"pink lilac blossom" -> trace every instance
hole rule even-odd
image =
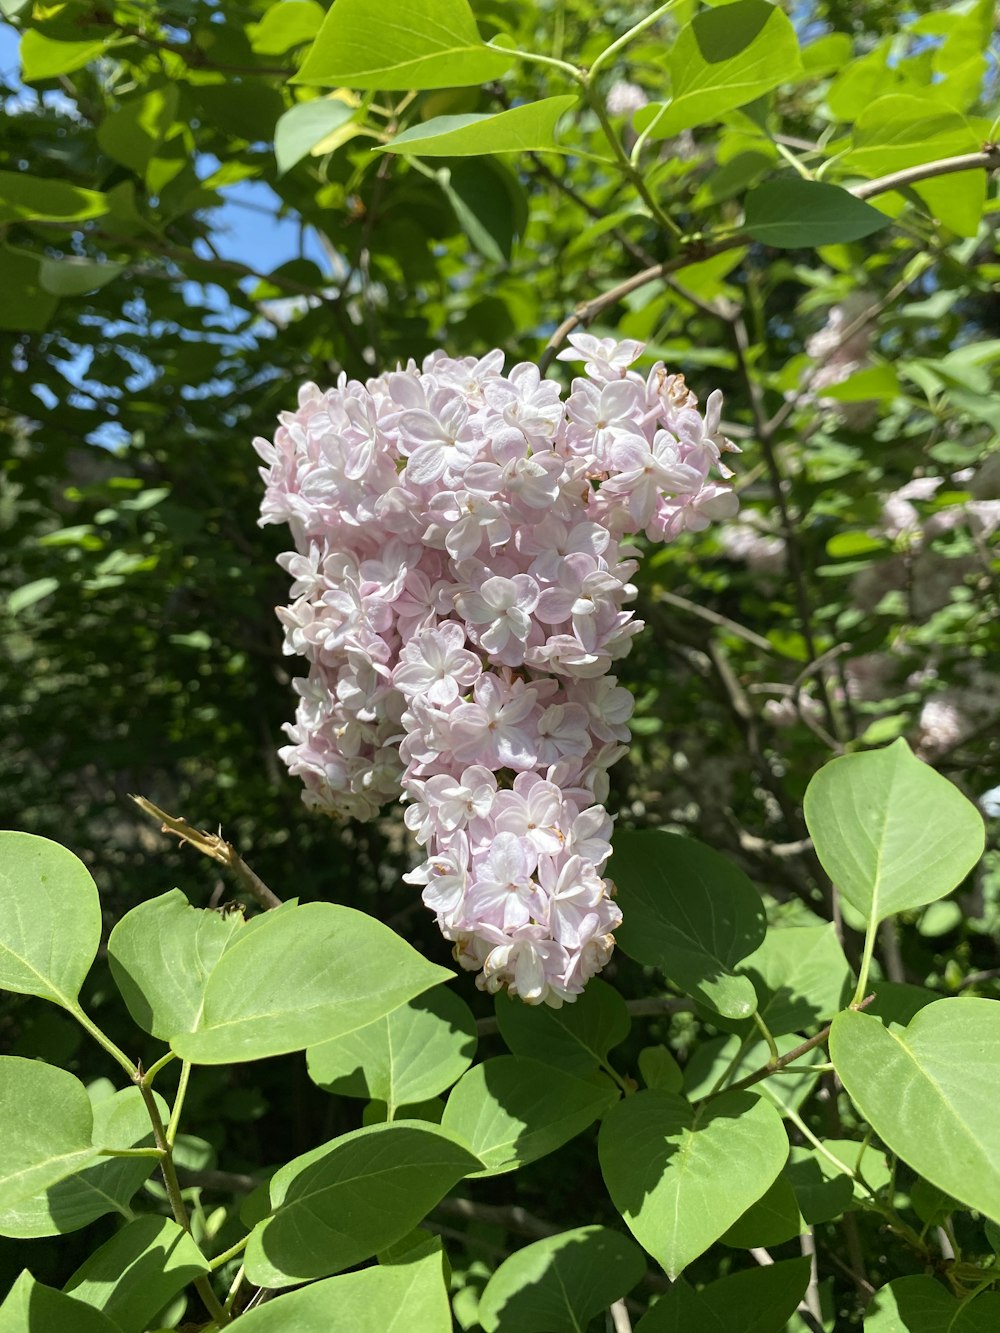
[[[636,532],[661,542],[737,511],[720,455],[732,447],[720,432],[721,395],[712,393],[703,416],[683,380],[657,363],[645,377],[631,368],[643,345],[578,334],[561,358],[586,362],[567,399],[529,363],[504,372],[502,352],[454,361],[440,352],[362,384],[342,376],[333,390],[304,385],[296,412],[282,414],[274,442],[255,440],[266,488],[260,523],[287,523],[296,548],[278,561],[292,578],[291,605],[279,609],[287,653],[307,658],[310,675],[294,683],[300,702],[280,757],[304,783],[306,802],[331,813],[368,820],[389,800],[403,799],[406,824],[426,856],[408,876],[479,986],[555,1006],[574,999],[608,960],[621,916],[603,868],[611,852],[607,770],[626,752],[633,699],[611,672],[642,626],[625,605],[635,598]]]

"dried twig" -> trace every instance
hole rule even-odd
[[[143,812],[161,823],[161,831],[175,836],[181,841],[190,844],[203,854],[224,865],[234,873],[243,889],[266,911],[280,906],[282,902],[246,863],[232,844],[228,842],[220,835],[197,829],[182,818],[171,816],[144,797],[132,794],[131,799]]]

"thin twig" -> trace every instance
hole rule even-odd
[[[132,794],[130,798],[144,813],[161,822],[161,832],[172,834],[182,841],[190,844],[203,854],[224,865],[234,873],[243,888],[265,911],[281,906],[282,900],[275,895],[252,869],[247,865],[234,846],[219,835],[197,829],[182,818],[170,816],[144,797]]]
[[[657,587],[653,594],[656,599],[698,618],[716,627],[721,628],[769,654],[782,656],[775,645],[753,631],[716,611],[671,592]]]
[[[984,169],[988,171],[1000,169],[1000,145],[986,144],[982,151],[946,158],[904,169],[852,187],[849,192],[857,198],[863,200],[894,190],[903,188],[930,179],[967,170]]]
[[[752,1073],[734,1083],[708,1094],[697,1103],[700,1106],[725,1093],[744,1090],[788,1066],[828,1040],[833,1024],[829,1024],[813,1037],[808,1039],[775,1061],[770,1061]],[[850,1007],[860,1012],[874,1001],[875,996],[873,992],[856,1005]]]
[[[619,1299],[609,1309],[615,1333],[632,1333],[632,1323],[624,1299]]]
[[[809,1282],[801,1303],[805,1306],[816,1321],[822,1326],[822,1311],[819,1295],[819,1277],[816,1250],[815,1236],[811,1228],[807,1228],[799,1237],[800,1246],[803,1257],[808,1257],[810,1261],[810,1275]]]

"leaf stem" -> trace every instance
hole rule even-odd
[[[137,1078],[137,1067],[103,1031],[89,1017],[76,1002],[72,1006],[68,1006],[68,1011],[98,1044],[102,1046],[117,1062],[125,1071],[133,1082]]]
[[[755,1024],[768,1046],[771,1058],[769,1063],[773,1066],[775,1072],[782,1068],[780,1053],[773,1035],[759,1013],[755,1010],[752,1016]]]
[[[184,1202],[172,1157],[171,1147],[151,1088],[145,1083],[142,1068],[137,1067],[133,1079],[141,1094],[152,1126],[155,1141],[162,1154],[160,1165],[164,1183],[175,1220],[189,1236],[191,1232],[190,1219]],[[219,1326],[227,1326],[232,1320],[217,1297],[206,1277],[202,1276],[194,1280],[194,1284],[209,1314]]]
[[[558,69],[583,87],[587,85],[587,76],[584,71],[566,61],[538,53],[524,51],[518,48],[498,47],[491,48],[504,54],[513,56],[524,61],[544,64]]]
[[[855,1009],[861,1008],[861,1001],[867,987],[869,974],[872,961],[878,923],[874,916],[868,922],[861,962],[858,982],[850,1008]]]
[[[209,1260],[210,1267],[213,1271],[221,1267],[230,1260],[243,1252],[249,1242],[250,1236],[250,1232],[239,1241],[220,1254]]]
[[[611,148],[618,166],[624,176],[634,187],[649,209],[654,219],[667,231],[679,240],[683,234],[682,230],[659,205],[642,175],[629,159],[609,118],[605,105],[590,83],[584,83],[587,99],[599,122],[605,137]]]
[[[592,81],[597,71],[615,57],[632,40],[657,22],[677,4],[680,0],[667,0],[646,17],[637,23],[598,54],[587,72],[586,79]]]
[[[122,1149],[104,1148],[99,1150],[101,1156],[105,1157],[126,1158],[136,1158],[151,1157],[162,1160],[163,1152],[158,1146],[154,1148],[134,1148]]]
[[[182,1110],[192,1067],[190,1061],[183,1061],[178,1086],[166,1132],[166,1139],[168,1144],[172,1148],[176,1139]]]
[[[236,1274],[225,1302],[224,1309],[227,1314],[231,1314],[239,1291],[245,1277],[245,1268],[241,1265]]]
[[[143,1079],[147,1086],[151,1086],[157,1073],[169,1063],[176,1058],[175,1054],[172,1050],[169,1051],[151,1066],[143,1075]]]

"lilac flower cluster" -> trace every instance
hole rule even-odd
[[[602,871],[610,852],[611,819],[605,810],[609,767],[626,752],[633,699],[610,672],[642,625],[624,605],[634,597],[635,550],[626,539],[640,530],[657,542],[735,512],[735,497],[711,475],[728,476],[719,455],[730,446],[719,432],[721,394],[711,394],[704,417],[682,379],[656,364],[645,378],[630,368],[642,345],[577,335],[563,357],[587,363],[567,398],[530,363],[504,373],[502,352],[455,361],[440,353],[363,384],[342,377],[333,391],[303,386],[297,412],[283,414],[274,443],[256,440],[266,487],[261,523],[288,523],[297,550],[279,558],[292,580],[292,604],[279,610],[287,652],[309,659],[309,676],[294,682],[300,703],[281,758],[304,781],[306,801],[332,813],[367,819],[402,792],[406,823],[428,856],[410,875],[459,959],[491,993],[505,986],[530,1003],[571,1001],[608,959],[620,914]]]

